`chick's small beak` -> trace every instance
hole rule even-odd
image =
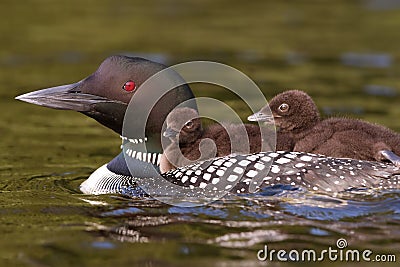
[[[274,123],[274,117],[272,115],[268,115],[261,112],[258,112],[248,117],[248,120],[251,121],[256,121],[265,122],[269,124],[272,123]]]
[[[163,135],[164,137],[173,138],[177,136],[178,132],[170,128],[167,128],[163,133]]]

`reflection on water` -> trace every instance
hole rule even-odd
[[[370,95],[380,96],[393,97],[397,95],[396,89],[391,87],[379,85],[366,85],[364,88],[364,92]]]
[[[399,239],[400,191],[396,190],[378,192],[366,191],[344,193],[339,197],[333,197],[314,194],[301,190],[275,190],[274,195],[269,197],[270,192],[254,195],[233,196],[213,203],[205,207],[195,207],[191,208],[171,207],[160,203],[156,204],[153,200],[136,200],[132,202],[127,200],[127,207],[123,209],[117,208],[102,214],[118,219],[118,223],[110,226],[94,225],[87,229],[91,232],[124,242],[157,242],[161,240],[178,240],[184,243],[208,244],[215,247],[236,248],[257,248],[262,244],[270,245],[278,243],[289,249],[301,246],[308,242],[329,245],[333,245],[335,238],[342,237],[350,241],[353,247],[368,247],[382,251],[393,251],[395,244],[386,242],[389,236],[393,241]],[[129,205],[141,206],[140,213]],[[147,208],[147,201],[153,208]],[[324,239],[315,239],[322,236]]]
[[[387,68],[391,66],[393,60],[391,56],[387,54],[370,54],[350,53],[346,53],[342,55],[341,56],[341,60],[344,65],[359,67],[368,67],[383,68]]]
[[[306,56],[300,53],[298,53],[294,51],[289,51],[286,56],[286,60],[289,65],[297,65],[304,64],[307,59]]]
[[[385,10],[400,9],[400,1],[396,0],[364,0],[366,7],[375,10]]]

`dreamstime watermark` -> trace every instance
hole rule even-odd
[[[263,246],[265,247],[257,252],[257,259],[261,261],[289,261],[298,262],[298,261],[307,262],[335,261],[346,262],[396,262],[396,254],[376,254],[370,249],[361,250],[357,249],[349,249],[347,240],[343,238],[339,238],[336,242],[336,247],[329,247],[320,251],[317,251],[313,249],[304,249],[300,250],[296,249],[288,250],[281,249],[279,250],[269,249],[267,244]]]

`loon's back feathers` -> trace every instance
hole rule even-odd
[[[399,188],[398,182],[400,178],[400,171],[398,167],[381,163],[349,159],[332,158],[323,156],[299,152],[280,152],[264,152],[247,155],[226,156],[175,169],[162,175],[168,180],[182,186],[193,186],[197,187],[203,183],[211,185],[210,190],[215,190],[216,184],[214,179],[218,179],[221,184],[217,188],[227,188],[234,193],[245,193],[249,192],[250,185],[254,185],[257,189],[280,184],[306,188],[312,191],[331,193],[338,192],[353,188]],[[221,171],[226,164],[231,169],[239,168],[238,172],[243,173],[243,176],[238,175],[238,180],[226,179],[221,179]],[[271,168],[269,172],[267,166],[273,160]],[[243,162],[251,162],[244,166]],[[261,165],[265,165],[265,169],[261,169]]]
[[[289,185],[295,187],[304,188],[319,193],[333,194],[351,189],[367,188],[372,189],[400,189],[400,171],[398,167],[381,163],[348,159],[329,158],[319,155],[297,152],[263,152],[250,155],[233,155],[217,158],[178,168],[161,175],[172,184],[192,188],[199,188],[201,184],[207,184],[209,189],[213,192],[213,186],[234,193],[246,193],[253,192],[250,188],[251,183],[256,182],[255,189],[260,190],[276,185]],[[137,197],[147,194],[137,185],[138,179],[143,179],[115,173],[109,170],[105,164],[90,176],[81,186],[81,191],[87,194],[106,194],[114,193]],[[240,179],[238,175],[238,180],[226,179],[222,181],[219,170],[231,171],[236,168],[242,169],[244,174]],[[260,170],[264,163],[268,165],[268,158],[273,160],[271,170]],[[243,167],[242,161],[251,161],[248,165]],[[160,194],[165,193],[166,188],[160,188]],[[153,177],[146,178],[151,183]],[[153,186],[157,187],[155,179]],[[219,182],[215,183],[216,178]]]

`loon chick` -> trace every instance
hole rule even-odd
[[[400,167],[400,147],[400,134],[397,133],[383,126],[356,119],[340,118],[332,118],[321,120],[317,106],[309,95],[302,91],[296,90],[290,90],[277,95],[270,101],[269,106],[273,115],[273,119],[265,114],[263,109],[248,118],[252,121],[265,121],[268,123],[274,122],[279,127],[278,136],[281,134],[289,135],[293,141],[291,151],[297,151],[321,154],[334,157],[351,158],[363,160],[390,161]]]
[[[166,123],[167,127],[163,135],[170,138],[171,142],[164,151],[160,163],[160,171],[163,173],[175,168],[187,165],[196,161],[202,161],[211,158],[225,156],[234,153],[246,154],[251,153],[260,152],[262,145],[261,132],[259,126],[247,124],[245,125],[226,123],[220,124],[217,123],[203,129],[200,117],[197,111],[191,108],[185,107],[175,109],[167,116]],[[248,142],[244,139],[247,133]],[[269,150],[273,149],[269,146]]]

